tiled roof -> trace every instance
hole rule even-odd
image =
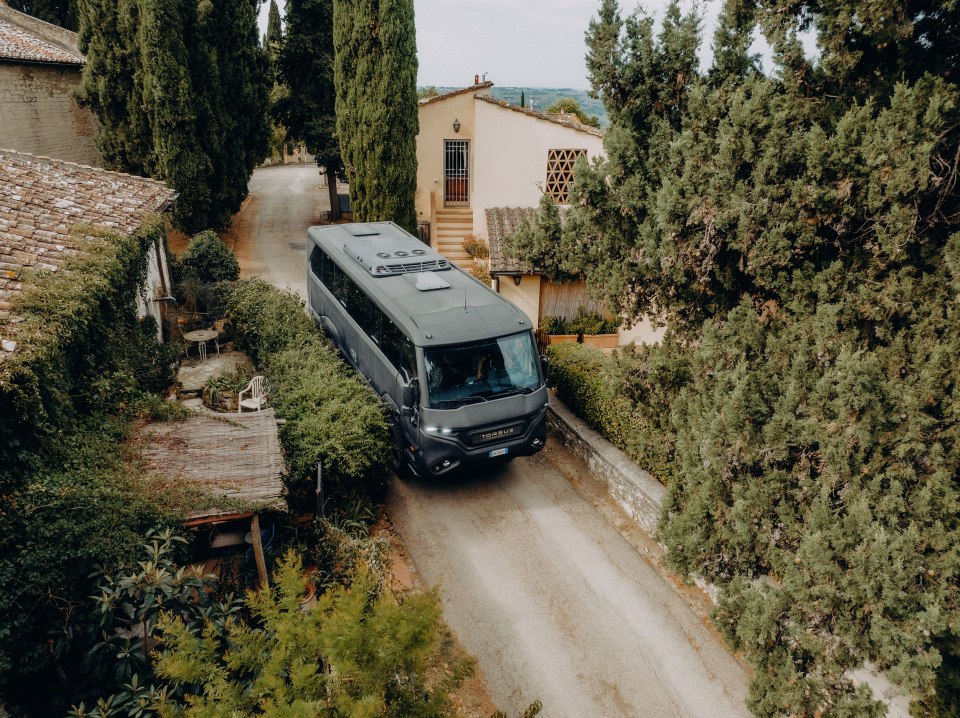
[[[485,209],[487,224],[490,255],[490,275],[501,274],[529,274],[537,272],[530,265],[504,253],[503,238],[517,230],[524,219],[532,221],[537,215],[538,210],[534,208],[520,208],[497,207]]]
[[[423,105],[435,103],[454,96],[493,87],[494,83],[491,81],[486,81],[471,86],[455,90],[431,97],[420,99],[418,104]]]
[[[0,60],[80,65],[85,64],[85,58],[78,50],[76,33],[42,21],[8,7],[0,2]]]
[[[10,316],[11,305],[23,286],[23,271],[32,267],[56,272],[66,260],[82,253],[83,238],[71,233],[74,225],[81,224],[131,235],[137,231],[150,214],[163,210],[174,200],[176,193],[159,181],[8,150],[0,150],[0,364],[14,348],[13,331],[16,319]]]
[[[476,99],[493,104],[497,106],[556,124],[599,137],[603,137],[604,134],[602,130],[567,119],[571,116],[563,114],[550,114],[537,111],[528,108],[520,107],[492,97],[483,95],[475,95]]]

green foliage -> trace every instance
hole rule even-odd
[[[636,462],[647,469],[663,483],[671,484],[676,468],[674,462],[674,440],[670,418],[671,407],[680,391],[689,381],[689,353],[668,334],[662,347],[626,346],[616,354],[608,355],[598,349],[576,344],[558,344],[549,346],[546,351],[551,360],[550,384],[568,406]]]
[[[184,687],[184,699],[167,700],[160,714],[185,718],[234,714],[272,716],[447,716],[454,715],[448,695],[470,673],[471,666],[458,660],[436,675],[441,660],[439,599],[432,593],[398,599],[378,585],[362,567],[353,575],[351,584],[326,591],[312,610],[302,612],[300,603],[304,590],[301,561],[291,553],[283,559],[273,578],[273,587],[248,594],[247,603],[252,615],[250,620],[229,620],[220,625],[209,623],[199,630],[170,612],[161,622],[165,648],[156,658],[156,672],[166,682]]]
[[[640,351],[648,365],[675,371],[671,390],[659,394],[648,373],[605,369],[633,406],[619,409],[620,392],[597,382],[586,368],[554,379],[568,393],[584,392],[579,409],[619,441],[653,431],[665,449],[631,450],[669,484],[660,533],[675,568],[704,576],[721,586],[717,623],[755,668],[749,703],[757,716],[876,715],[879,709],[866,689],[853,686],[848,673],[870,660],[912,696],[917,715],[948,715],[958,701],[956,646],[960,623],[960,484],[960,454],[956,408],[960,226],[955,156],[960,137],[960,92],[954,76],[960,9],[956,3],[872,4],[844,0],[815,6],[727,0],[714,40],[714,65],[702,74],[697,67],[698,18],[670,5],[658,35],[642,11],[622,19],[615,0],[605,0],[588,31],[588,71],[611,120],[604,161],[579,164],[565,221],[532,228],[521,240],[521,257],[577,273],[615,309],[629,318],[651,313],[667,323],[676,338]],[[763,76],[747,49],[758,25],[774,49],[777,74]],[[797,29],[814,28],[821,53],[814,65],[803,56]],[[618,427],[618,413],[639,425]]]
[[[127,410],[145,389],[153,392],[172,385],[172,355],[156,342],[154,322],[138,322],[134,298],[146,277],[147,247],[156,240],[165,245],[163,225],[157,217],[133,237],[102,234],[84,241],[85,254],[55,274],[44,272],[25,277],[25,285],[15,307],[18,348],[0,367],[0,463],[11,472],[32,462],[38,454],[52,449],[80,416],[94,412]]]
[[[178,258],[177,267],[178,281],[187,278],[193,278],[204,284],[235,280],[239,277],[240,269],[239,264],[232,250],[213,231],[207,230],[192,237],[187,247]]]
[[[132,714],[149,697],[156,698],[150,657],[159,643],[158,624],[165,613],[176,615],[194,630],[201,630],[208,621],[221,628],[241,609],[241,603],[231,595],[221,598],[216,595],[216,575],[203,573],[199,566],[178,567],[177,562],[184,552],[177,550],[177,544],[185,545],[187,540],[168,529],[162,532],[148,531],[145,538],[150,542],[142,546],[144,560],[134,565],[125,565],[103,575],[88,623],[95,628],[97,640],[86,654],[82,665],[86,691],[98,696],[114,695],[106,699],[117,715]],[[77,716],[88,715],[81,701],[71,714]]]
[[[293,502],[301,502],[312,496],[317,463],[322,463],[325,484],[334,497],[344,501],[352,495],[379,496],[386,487],[386,462],[390,452],[389,436],[382,407],[378,399],[342,361],[333,345],[324,337],[304,311],[303,302],[293,294],[280,291],[260,280],[248,280],[238,284],[227,299],[227,315],[234,329],[237,345],[250,355],[270,379],[272,405],[284,422],[279,429],[288,468],[288,486]]]
[[[350,186],[351,206],[357,221],[391,220],[411,233],[416,234],[415,200],[417,167],[415,138],[418,133],[417,58],[413,0],[334,0],[334,77],[336,89],[336,129]]]
[[[431,86],[422,87],[418,88],[417,93],[418,99],[427,99],[433,97],[439,96],[440,93],[436,86],[431,85]]]
[[[563,232],[563,223],[558,206],[550,195],[542,194],[540,202],[540,209],[533,220],[523,220],[517,230],[503,238],[504,253],[519,258],[536,268],[545,276],[555,282],[564,282],[579,278],[581,270],[575,258],[577,253],[576,247],[567,247],[571,239],[571,234]]]
[[[543,317],[540,321],[539,328],[548,334],[557,335],[571,333],[573,332],[567,332],[568,320],[562,317],[549,315]]]
[[[575,98],[569,97],[562,97],[545,109],[544,112],[548,114],[563,114],[574,115],[581,124],[599,128],[600,124],[599,118],[595,116],[588,116],[582,109],[580,105]]]
[[[326,168],[328,173],[343,179],[345,175],[340,147],[336,132],[334,78],[333,0],[289,0],[286,5],[286,35],[280,60],[280,79],[289,88],[296,88],[296,92],[288,92],[277,104],[278,115],[293,137],[304,139],[308,151],[315,156],[317,164]]]
[[[6,3],[11,8],[31,15],[41,20],[75,31],[77,27],[77,0],[10,0]]]
[[[98,118],[97,144],[106,166],[164,180],[180,193],[173,213],[177,223],[189,232],[225,226],[246,195],[246,185],[253,168],[265,155],[269,138],[268,107],[269,80],[265,53],[258,43],[255,0],[230,0],[214,3],[204,0],[78,0],[80,48],[88,58],[77,97],[81,104],[90,108]]]
[[[26,474],[0,476],[4,487],[0,501],[0,637],[0,689],[9,705],[24,705],[39,714],[57,714],[62,684],[79,685],[86,675],[79,658],[93,641],[81,608],[98,584],[91,574],[96,566],[113,566],[133,560],[143,534],[153,527],[170,525],[171,519],[140,487],[124,465],[118,446],[125,436],[126,420],[119,418],[93,418],[60,434],[56,448],[45,452],[42,466]]]
[[[485,259],[489,258],[489,245],[481,238],[476,235],[471,234],[464,238],[462,245],[464,250],[474,259]]]

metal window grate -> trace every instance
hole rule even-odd
[[[445,186],[444,201],[445,205],[467,205],[469,201],[469,140],[444,140],[444,170]]]

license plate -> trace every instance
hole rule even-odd
[[[508,448],[506,447],[504,448],[496,449],[489,452],[488,457],[492,458],[505,455],[508,453]]]

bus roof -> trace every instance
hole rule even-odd
[[[517,307],[460,269],[392,222],[375,223],[330,225],[309,228],[308,237],[335,259],[348,275],[372,297],[399,327],[404,330],[418,347],[465,343],[531,330],[530,320]],[[375,275],[377,264],[370,259],[381,253],[393,256],[399,252],[404,260],[416,258],[411,270]],[[439,278],[448,286],[440,288],[417,288],[436,283],[422,280]],[[415,270],[424,267],[429,276],[425,277]]]

